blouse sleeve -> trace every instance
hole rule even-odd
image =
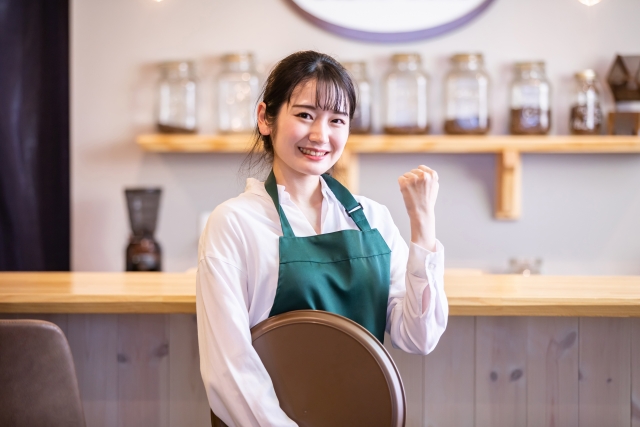
[[[209,403],[215,414],[229,426],[297,426],[280,407],[269,375],[252,345],[248,309],[247,275],[233,259],[242,247],[240,238],[229,225],[229,218],[214,210],[200,243],[196,293],[198,336],[201,372]],[[224,253],[231,254],[229,260],[219,256]]]
[[[385,208],[388,218],[385,222],[391,229],[387,231],[388,236],[384,236],[391,250],[391,278],[390,291],[387,309],[387,329],[393,346],[406,352],[426,355],[434,349],[446,327],[448,319],[448,303],[444,288],[444,248],[440,242],[436,241],[436,251],[432,252],[412,243],[408,247],[391,218],[389,211]],[[428,306],[423,307],[423,293],[427,293]]]

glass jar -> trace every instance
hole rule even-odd
[[[588,69],[575,74],[576,84],[573,104],[572,104],[570,116],[570,129],[572,134],[577,135],[597,135],[601,133],[602,121],[603,116],[600,104],[600,95],[597,86],[597,77],[595,71]]]
[[[193,63],[189,61],[178,61],[174,62],[166,62],[159,65],[161,77],[158,83],[156,113],[156,122],[158,131],[162,133],[196,133],[197,127],[196,82]]]
[[[446,101],[446,114],[444,128],[446,134],[486,134],[490,128],[489,108],[488,104],[489,92],[489,77],[483,67],[483,56],[479,54],[458,54],[451,57],[452,70],[447,74],[445,83]]]
[[[217,78],[218,100],[218,128],[221,133],[240,133],[253,131],[256,123],[256,116],[255,111],[260,89],[259,84],[259,78],[254,67],[253,55],[249,53],[237,53],[225,55],[222,59],[223,69]]]
[[[421,68],[421,58],[419,54],[412,53],[408,54],[395,54],[392,58],[392,66],[385,79],[385,87],[386,101],[384,117],[384,129],[386,133],[395,134],[423,134],[429,132],[428,115],[428,75]]]
[[[510,105],[511,109],[510,120],[510,129],[512,135],[543,135],[549,132],[551,124],[550,97],[550,85],[546,77],[544,62],[524,62],[515,64],[515,78],[512,83]]]
[[[350,133],[363,134],[371,132],[372,121],[371,117],[372,113],[372,106],[371,85],[367,77],[365,62],[345,62],[343,65],[351,75],[357,89],[358,94],[358,98],[353,118],[351,122],[350,129]]]

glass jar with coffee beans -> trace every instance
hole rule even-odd
[[[384,87],[386,96],[384,114],[384,129],[387,134],[424,134],[429,132],[428,115],[428,75],[422,70],[420,54],[406,53],[393,55],[391,68],[385,77]]]
[[[445,134],[486,134],[490,129],[489,106],[489,77],[483,67],[483,56],[479,54],[458,54],[451,57],[452,68],[446,77],[445,83],[446,103],[446,116],[444,126]]]
[[[162,133],[196,133],[197,127],[196,82],[193,63],[189,61],[176,61],[158,64],[161,76],[157,86],[156,107],[156,123],[158,131]]]
[[[372,94],[371,85],[367,77],[366,66],[366,62],[346,62],[342,64],[347,69],[356,85],[358,96],[358,100],[352,121],[350,125],[350,133],[362,134],[370,133],[372,124]]]
[[[546,76],[544,62],[523,62],[515,64],[514,71],[515,77],[511,85],[510,104],[511,109],[510,120],[510,133],[516,135],[543,135],[548,133],[551,125],[550,96],[550,85]]]
[[[575,80],[576,84],[574,97],[570,115],[570,129],[572,134],[577,135],[597,135],[601,133],[603,115],[600,103],[600,95],[597,86],[597,77],[595,71],[588,69],[575,74]]]

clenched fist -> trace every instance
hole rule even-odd
[[[432,251],[436,251],[435,222],[435,205],[438,193],[439,185],[437,172],[426,166],[420,165],[419,167],[404,174],[398,178],[399,185],[410,220],[411,228],[411,241],[416,244],[428,250]]]

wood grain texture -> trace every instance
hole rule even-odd
[[[196,320],[196,316],[189,314],[170,314],[169,349],[170,371],[169,378],[170,382],[169,407],[170,420],[169,425],[173,427],[191,426],[196,427],[210,427],[210,409],[200,372],[200,364]]]
[[[640,152],[640,138],[633,136],[513,136],[509,135],[467,136],[437,135],[351,135],[347,143],[347,148],[355,153],[416,153],[425,152],[448,153],[497,153],[506,150],[513,150],[521,152],[598,153]],[[251,135],[183,135],[149,134],[137,136],[137,144],[146,151],[167,152],[225,152],[244,153],[250,148]]]
[[[640,319],[633,319],[631,322],[631,373],[632,377],[631,398],[631,427],[640,427]]]
[[[597,318],[581,318],[579,344],[580,350],[579,379],[579,427],[626,427],[630,425],[631,379],[630,365],[631,347],[631,326],[630,319]]]
[[[116,427],[118,423],[118,322],[117,315],[93,314],[94,315],[73,314],[68,317],[68,330],[67,337],[73,354],[81,397],[83,402],[86,423],[87,427]]]
[[[527,427],[578,427],[579,415],[579,390],[578,379],[579,357],[579,318],[528,318],[527,347]]]
[[[640,276],[594,276],[584,277],[535,275],[527,277],[517,275],[461,274],[455,271],[450,274],[445,271],[445,288],[449,302],[451,316],[579,316],[640,317]],[[195,313],[195,275],[190,273],[0,273],[0,312],[77,313]]]
[[[423,402],[424,416],[423,427],[473,427],[475,420],[474,400],[475,392],[475,317],[450,317],[446,330],[435,350],[424,358],[424,398]]]
[[[405,390],[406,398],[406,427],[422,427],[423,423],[423,412],[422,408],[423,404],[423,356],[413,354],[409,354],[392,347],[389,335],[385,334],[384,346],[388,350],[400,373]]]
[[[135,315],[126,314],[118,316],[118,343],[117,347],[118,375],[118,426],[127,427],[151,426],[160,427],[169,427],[169,322],[168,315]]]
[[[482,317],[476,319],[475,400],[475,425],[479,427],[526,427],[527,423],[527,378],[526,373],[527,351],[527,319],[514,317]]]

